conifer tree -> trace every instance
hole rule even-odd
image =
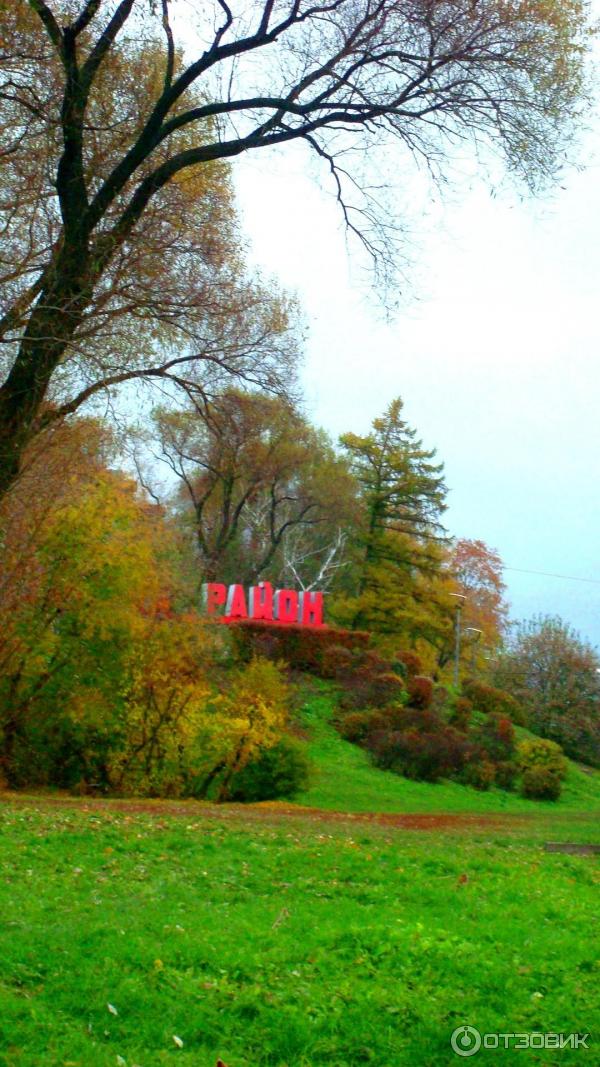
[[[353,625],[381,629],[394,628],[394,616],[405,616],[406,603],[420,574],[435,573],[441,564],[438,543],[445,538],[441,518],[445,505],[446,489],[443,478],[443,465],[435,462],[435,450],[427,449],[403,417],[403,401],[397,397],[390,404],[383,416],[374,420],[371,432],[364,437],[348,432],[340,440],[349,458],[352,472],[360,487],[363,521],[355,536],[355,607]],[[382,596],[386,603],[385,620],[377,606]]]

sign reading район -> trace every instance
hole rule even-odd
[[[241,584],[232,584],[228,586],[222,583],[210,582],[204,584],[202,588],[204,610],[210,616],[220,617],[224,623],[247,619],[260,621],[315,626],[323,626],[323,592],[299,592],[288,589],[273,590],[271,583],[263,582],[251,587],[246,591]]]

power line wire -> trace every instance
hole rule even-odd
[[[600,584],[600,579],[587,578],[576,576],[571,576],[549,572],[543,572],[535,570],[529,570],[520,568],[516,568],[503,565],[503,570],[521,573],[548,577],[591,584]]]

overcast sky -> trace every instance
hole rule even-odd
[[[374,293],[365,286],[357,255],[348,250],[335,201],[314,182],[302,147],[242,159],[234,168],[243,220],[255,261],[298,294],[309,324],[303,379],[309,415],[335,436],[345,430],[364,431],[395,395],[402,395],[407,419],[444,462],[450,491],[447,525],[453,535],[482,539],[499,551],[507,567],[595,579],[597,584],[505,571],[513,618],[524,618],[538,612],[559,614],[600,646],[600,563],[598,547],[600,426],[597,410],[600,375],[600,119],[592,116],[594,128],[581,149],[584,172],[570,171],[551,196],[523,201],[514,189],[494,198],[483,183],[464,177],[442,208],[431,200],[425,179],[408,179],[398,211],[412,225],[413,280],[393,318],[386,321]]]

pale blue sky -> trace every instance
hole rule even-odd
[[[475,178],[460,180],[444,206],[431,201],[424,179],[410,179],[399,207],[412,225],[413,284],[393,319],[387,322],[364,283],[356,256],[348,252],[336,205],[313,181],[303,148],[247,158],[234,165],[242,215],[255,261],[297,292],[309,323],[303,379],[310,416],[334,435],[348,429],[363,431],[395,395],[403,396],[407,418],[445,463],[450,492],[447,525],[454,535],[481,538],[499,551],[507,567],[598,579],[597,586],[505,571],[513,617],[522,618],[538,612],[558,613],[595,643],[600,644],[600,562],[597,542],[600,424],[597,415],[600,333],[600,118],[590,116],[593,128],[581,150],[584,172],[570,171],[552,195],[538,201],[521,200],[514,188],[494,197]]]

